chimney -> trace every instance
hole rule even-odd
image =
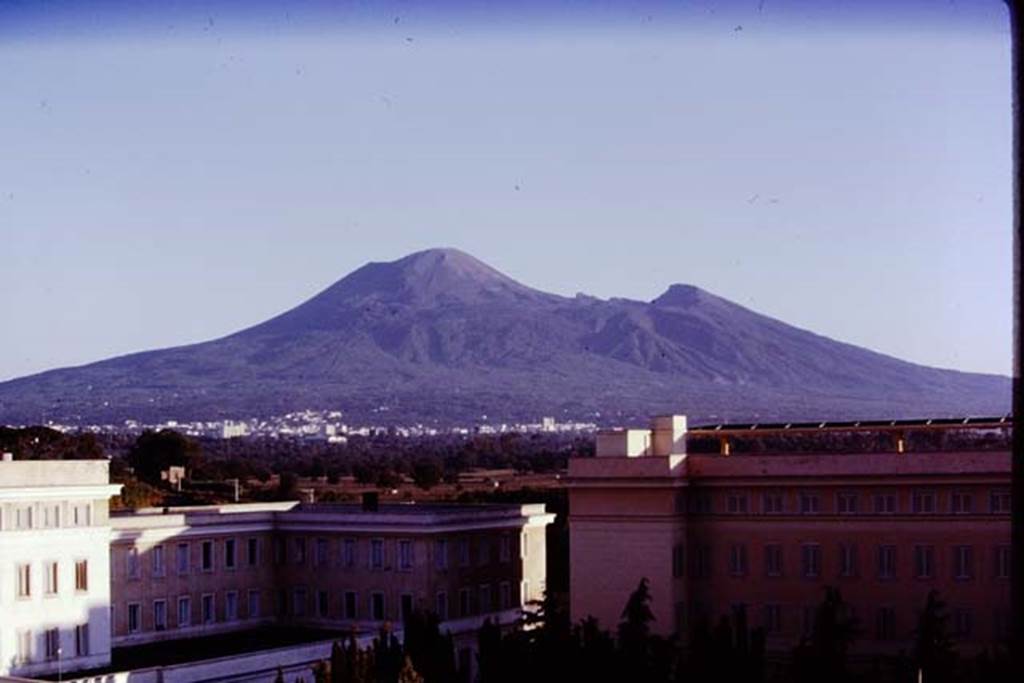
[[[653,445],[653,455],[663,456],[674,455],[682,455],[686,453],[687,417],[682,415],[656,416],[652,421]]]
[[[13,462],[14,456],[12,452],[2,452],[2,462]]]
[[[365,512],[377,512],[379,508],[379,494],[376,492],[364,492],[362,495],[362,510]]]

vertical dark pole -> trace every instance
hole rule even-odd
[[[1020,114],[1020,79],[1023,72],[1020,65],[1022,32],[1020,0],[1008,0],[1011,33],[1013,142],[1013,186],[1014,218],[1013,259],[1014,277],[1013,392],[1012,407],[1014,418],[1012,445],[1012,475],[1011,555],[1012,567],[1010,633],[1011,641],[1010,651],[1016,680],[1024,680],[1024,432],[1016,422],[1024,412],[1024,401],[1021,368],[1022,357],[1021,316],[1021,249],[1022,245],[1021,232],[1024,225],[1020,175],[1024,139]]]

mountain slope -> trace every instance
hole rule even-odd
[[[689,285],[674,285],[652,302],[587,297],[565,298],[529,288],[464,253],[448,248],[415,253],[395,262],[367,264],[292,310],[230,336],[200,344],[128,355],[76,368],[55,370],[0,384],[0,422],[28,422],[41,420],[191,419],[280,413],[303,408],[341,408],[353,419],[388,419],[394,421],[468,422],[483,414],[502,419],[534,419],[543,414],[621,419],[665,411],[683,411],[699,419],[769,419],[885,417],[1006,413],[1011,389],[1007,378],[927,368],[822,337],[756,313]]]

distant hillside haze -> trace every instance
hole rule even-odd
[[[84,423],[114,422],[130,418],[148,421],[235,418],[280,414],[305,408],[342,410],[348,422],[468,424],[479,421],[537,420],[542,415],[617,424],[663,412],[687,413],[696,421],[839,419],[1006,414],[1011,403],[1009,378],[924,367],[823,337],[759,314],[690,285],[674,284],[652,302],[579,296],[568,298],[529,288],[467,254],[453,249],[430,249],[391,262],[366,264],[299,306],[269,320],[220,339],[192,345],[133,354],[74,368],[59,369],[0,383],[0,423],[24,424],[50,420]]]

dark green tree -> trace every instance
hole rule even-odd
[[[859,626],[849,607],[844,601],[839,590],[832,587],[825,587],[825,598],[816,611],[811,636],[803,639],[794,654],[794,674],[798,683],[814,683],[825,680],[839,682],[849,680],[847,657],[849,647],[859,634]]]
[[[653,668],[652,654],[652,639],[649,626],[655,618],[650,607],[651,598],[648,579],[642,577],[637,588],[629,597],[622,613],[617,632],[617,644],[619,650],[623,675],[641,680],[650,680]]]
[[[164,429],[158,432],[147,430],[140,435],[129,451],[128,460],[138,478],[151,484],[158,485],[161,481],[160,472],[172,466],[183,466],[191,471],[202,464],[201,448],[197,442],[179,433],[169,429]]]
[[[958,657],[948,631],[949,616],[944,601],[940,599],[938,592],[934,589],[928,592],[925,605],[920,615],[915,633],[915,642],[912,655],[912,659],[916,670],[922,671],[924,680],[930,683],[938,683],[954,680]]]
[[[443,475],[443,470],[439,462],[431,459],[420,459],[413,465],[413,480],[418,487],[424,490],[428,490],[436,486],[441,482]]]

